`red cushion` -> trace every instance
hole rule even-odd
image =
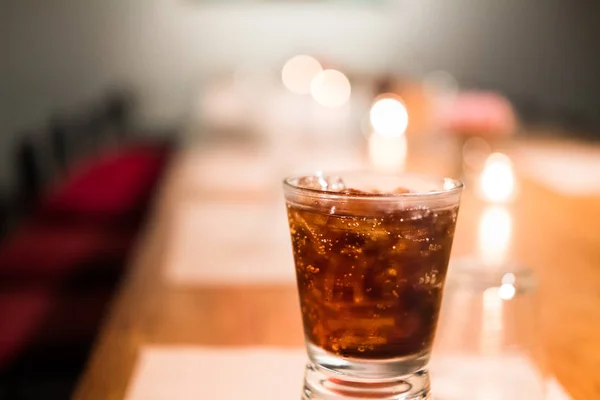
[[[5,279],[11,280],[23,278],[27,280],[38,279],[63,279],[84,265],[98,265],[97,260],[116,260],[124,258],[131,246],[133,239],[133,234],[128,232],[115,232],[79,227],[54,227],[50,225],[37,225],[33,223],[21,228],[0,247],[0,280]]]
[[[111,217],[118,217],[133,213],[145,204],[165,164],[167,153],[165,149],[160,147],[147,145],[139,145],[117,150],[113,150],[83,164],[62,184],[55,188],[42,203],[42,211],[46,213],[60,213],[81,214]]]
[[[48,312],[52,307],[53,298],[50,291],[45,289],[23,288],[9,290],[3,289],[0,294],[0,369],[6,365],[33,341],[40,328],[44,323]]]

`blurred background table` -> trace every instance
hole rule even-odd
[[[291,257],[280,267],[288,270],[267,278],[250,275],[244,279],[219,279],[219,273],[186,280],[185,275],[172,274],[174,237],[181,237],[182,225],[175,222],[190,219],[208,204],[218,204],[235,214],[243,206],[266,206],[275,216],[285,209],[276,178],[255,190],[243,187],[219,191],[202,188],[202,181],[191,176],[198,173],[198,147],[180,152],[165,179],[153,215],[138,246],[130,272],[119,292],[75,396],[77,400],[96,399],[124,399],[141,347],[151,345],[251,346],[280,346],[296,348],[304,343]],[[509,207],[512,218],[510,258],[533,268],[539,279],[541,343],[545,354],[535,362],[557,378],[574,399],[592,399],[600,397],[600,310],[597,306],[600,301],[600,237],[596,234],[600,221],[600,193],[568,197],[526,176],[516,162],[519,200]],[[464,193],[453,251],[453,259],[476,251],[478,221],[484,206],[473,186]],[[515,153],[528,148],[546,148],[558,145],[564,148],[565,143],[547,140],[534,142],[516,142],[512,148]],[[274,218],[261,230],[260,225],[249,225],[258,236],[267,235],[275,224],[287,236],[286,220]],[[413,162],[416,170],[430,170],[436,158],[431,157]],[[205,222],[211,230],[219,230],[218,221],[204,217],[199,223]],[[227,265],[214,261],[209,270],[225,269]],[[235,257],[244,260],[245,252],[233,249]],[[207,240],[205,235],[185,240]],[[268,262],[269,251],[260,253]],[[241,237],[241,241],[250,241],[252,237]],[[272,246],[286,246],[277,242]]]

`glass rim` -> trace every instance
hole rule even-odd
[[[283,179],[283,183],[284,189],[289,190],[299,195],[314,197],[333,199],[371,200],[375,201],[390,200],[417,200],[434,199],[447,197],[461,193],[464,187],[463,182],[457,179],[446,177],[437,177],[425,174],[405,172],[393,173],[380,172],[366,169],[368,170],[317,171],[312,173],[296,174],[287,177]],[[427,191],[419,191],[403,193],[344,193],[333,191],[309,188],[296,185],[291,182],[304,177],[324,175],[341,176],[345,174],[356,174],[358,173],[371,174],[380,176],[395,177],[409,176],[425,178],[444,183],[451,182],[452,187],[448,189],[443,189]]]

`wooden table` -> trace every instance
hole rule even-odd
[[[153,344],[185,344],[219,346],[242,345],[266,345],[299,346],[303,343],[302,330],[296,291],[293,285],[268,285],[176,286],[165,283],[161,274],[174,211],[181,202],[194,198],[206,199],[210,194],[190,191],[183,177],[187,157],[184,152],[174,164],[164,181],[152,216],[131,262],[132,266],[115,300],[74,398],[80,400],[119,400],[123,398],[141,345]],[[564,197],[530,181],[520,179],[520,200],[513,205],[514,227],[512,257],[536,270],[540,284],[542,339],[548,369],[575,399],[600,399],[600,217],[600,197]],[[483,204],[468,190],[463,198],[453,255],[458,256],[470,253],[476,240],[477,219]],[[260,193],[244,194],[245,201],[264,201]]]

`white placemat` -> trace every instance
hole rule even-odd
[[[246,348],[211,348],[179,346],[175,347],[146,347],[141,350],[125,399],[130,400],[190,400],[207,399],[230,400],[276,400],[300,398],[306,356],[303,349],[291,349],[262,347]],[[471,389],[479,383],[473,380],[477,367],[481,365],[481,361],[462,357],[451,357],[445,360],[439,357],[432,364],[432,386],[436,400],[455,399],[450,395],[458,393],[457,388],[466,388],[463,392],[468,394],[460,399],[479,400],[514,399],[514,397],[495,396],[489,393],[482,397]],[[555,380],[549,384],[548,400],[568,400],[569,398]],[[525,372],[527,377],[528,366],[517,358],[512,358],[504,364],[503,372],[510,371]],[[518,388],[521,383],[523,376],[519,376],[512,386]]]
[[[515,157],[518,169],[529,178],[538,182],[556,192],[569,196],[587,196],[600,195],[600,150],[595,147],[587,147],[568,145],[562,147],[555,147],[541,148],[530,146],[519,148]]]
[[[198,148],[191,149],[187,155],[184,176],[185,181],[191,187],[196,190],[224,192],[233,191],[237,193],[245,191],[269,191],[280,186],[280,179],[278,171],[274,167],[272,161],[259,152],[241,147],[223,146],[216,147]]]
[[[545,380],[533,364],[524,356],[517,354],[506,354],[495,356],[476,356],[461,354],[452,355],[444,354],[434,354],[430,366],[433,390],[438,394],[435,400],[462,400],[467,399],[496,400],[529,399],[564,400],[570,398],[554,378]]]
[[[193,148],[187,154],[184,172],[184,182],[193,189],[208,192],[233,192],[238,193],[246,191],[257,192],[281,192],[281,182],[285,175],[310,172],[320,170],[327,171],[354,170],[366,167],[360,153],[356,148],[344,143],[325,146],[305,146],[303,142],[276,141],[260,149],[228,146],[209,146],[205,148]]]
[[[247,348],[225,349],[186,347],[149,347],[142,349],[125,398],[127,400],[197,400],[201,399],[230,400],[268,400],[299,399],[302,387],[304,367],[306,357],[303,351],[296,349],[266,348]]]
[[[195,284],[212,284],[295,283],[295,275],[290,236],[284,202],[267,205],[190,202],[180,207],[175,216],[168,246],[164,272],[167,281],[178,285]]]

